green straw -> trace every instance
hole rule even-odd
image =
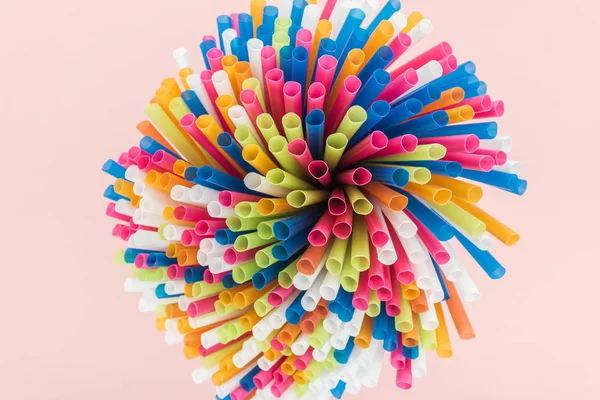
[[[276,243],[258,251],[255,256],[255,260],[258,266],[262,268],[266,268],[278,261],[273,255],[272,252],[273,248],[278,244]]]
[[[257,232],[253,232],[251,233],[242,235],[237,237],[234,243],[234,249],[238,251],[245,251],[266,245],[270,244],[277,241],[276,237],[267,240],[260,238]]]
[[[327,138],[325,146],[324,160],[329,167],[330,171],[335,171],[336,168],[345,150],[348,143],[348,139],[344,133],[339,132],[331,135]]]
[[[334,275],[338,275],[341,273],[348,247],[349,243],[350,243],[349,239],[345,239],[335,238],[325,265],[327,269],[330,273]]]
[[[261,270],[261,269],[257,264],[255,260],[249,260],[245,262],[237,265],[233,267],[232,274],[233,278],[236,283],[241,284],[250,280],[254,274]]]
[[[302,126],[302,119],[296,114],[291,112],[284,115],[282,119],[282,123],[288,143],[296,139],[304,139],[304,134]]]
[[[292,207],[299,208],[318,203],[325,200],[329,197],[329,192],[324,190],[294,190],[287,195],[286,198],[287,201]]]
[[[408,300],[403,297],[401,297],[401,313],[395,317],[395,326],[397,331],[404,333],[408,333],[414,328],[411,307],[409,300]]]
[[[381,311],[381,306],[380,308],[381,301],[377,298],[375,289],[370,291],[369,305],[365,315],[367,315],[373,318],[377,316],[378,316]]]
[[[417,161],[438,160],[446,155],[446,148],[439,144],[429,144],[427,145],[418,145],[415,151],[411,153],[405,153],[377,158],[370,161]]]
[[[418,319],[419,323],[419,340],[420,338],[419,346],[423,351],[427,352],[431,352],[436,350],[438,346],[435,330],[423,330],[420,320],[420,315]]]
[[[299,178],[295,175],[289,172],[285,171],[281,169],[273,169],[267,172],[266,178],[269,183],[288,189],[295,190],[308,190],[315,189],[315,187],[307,182]]]
[[[348,140],[350,140],[367,119],[367,112],[361,107],[356,105],[349,108],[347,112],[342,121],[337,131],[344,134]]]
[[[341,275],[341,286],[348,292],[354,293],[357,290],[358,286],[360,272],[352,266],[350,252],[349,248],[347,254],[344,260],[344,263]]]
[[[226,224],[231,231],[236,232],[244,231],[249,230],[255,230],[260,222],[262,222],[269,219],[264,217],[256,218],[241,218],[237,216],[229,216],[226,220]]]
[[[360,272],[367,270],[370,266],[369,237],[365,219],[357,215],[356,215],[353,222],[353,230],[351,238],[351,266]]]

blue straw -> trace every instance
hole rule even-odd
[[[219,186],[206,181],[199,179],[198,178],[198,168],[196,167],[191,166],[186,169],[184,173],[184,178],[189,181],[194,183],[199,184],[205,187],[217,190],[221,190],[223,189]]]
[[[394,164],[427,168],[434,174],[448,176],[454,178],[459,177],[462,173],[463,169],[460,163],[456,162],[448,161],[403,161],[401,162],[394,162]]]
[[[491,121],[493,122],[470,123],[464,124],[456,124],[424,132],[419,133],[419,138],[425,138],[443,136],[449,136],[473,134],[480,139],[492,139],[496,137],[498,130],[497,122]]]
[[[391,110],[389,103],[383,100],[378,100],[373,103],[367,110],[367,119],[349,141],[347,147],[348,149],[353,147],[372,132],[377,124],[389,114]]]
[[[256,386],[254,383],[253,378],[256,375],[260,372],[260,367],[257,366],[250,371],[250,372],[240,379],[240,385],[245,391],[249,393],[253,391]]]
[[[408,198],[408,202],[407,209],[433,233],[439,241],[447,241],[454,237],[454,227],[447,222],[445,218],[442,217],[436,212],[420,201],[414,196],[408,192],[402,191],[401,193]]]
[[[325,208],[325,204],[320,204],[300,212],[291,217],[276,221],[273,225],[273,232],[276,238],[280,240],[285,240],[289,238],[297,232],[308,227],[312,227],[320,216]]]
[[[387,352],[392,352],[397,350],[399,345],[398,337],[398,333],[395,328],[394,318],[388,318],[388,324],[386,333],[384,338],[383,347]]]
[[[340,287],[337,294],[335,299],[329,303],[328,307],[331,312],[338,315],[338,317],[344,314],[349,310],[353,310],[352,302],[352,298],[353,294],[346,291],[341,287]]]
[[[115,161],[111,159],[109,159],[103,164],[102,169],[103,172],[107,173],[117,179],[125,179],[125,176],[126,168],[120,165]]]
[[[440,77],[429,83],[441,88],[444,91],[450,89],[454,87],[453,83],[461,79],[469,77],[474,75],[476,71],[476,67],[474,63],[469,61],[458,66],[456,70]]]
[[[388,20],[394,13],[400,10],[401,5],[399,0],[389,0],[375,17],[367,29],[370,36],[380,23],[380,22],[384,20]]]
[[[210,49],[215,48],[217,47],[215,41],[211,39],[212,40],[205,40],[201,42],[199,46],[202,54],[203,55],[203,59],[205,66],[206,69],[211,70],[210,65],[209,63],[207,54]]]
[[[197,96],[194,90],[186,90],[181,93],[182,99],[190,110],[194,115],[196,117],[207,114],[207,112],[205,108]]]
[[[144,136],[140,141],[140,148],[148,153],[153,154],[160,150],[165,151],[174,157],[181,158],[170,150],[149,136]]]
[[[189,283],[200,282],[204,280],[204,272],[209,268],[207,267],[187,267],[183,272],[183,279],[185,283]]]
[[[322,56],[326,55],[330,55],[335,57],[335,53],[337,48],[336,43],[333,39],[327,38],[323,38],[319,44],[319,47],[317,52],[317,56],[316,60],[319,60]],[[315,81],[316,73],[318,62],[316,62],[313,71],[311,84]],[[339,64],[339,59],[338,62]]]
[[[259,193],[248,189],[245,185],[242,180],[233,177],[210,166],[204,166],[198,168],[196,181],[205,182],[221,187],[222,189],[235,191],[244,193],[260,195]]]
[[[491,279],[497,279],[501,278],[505,275],[506,271],[504,267],[487,251],[482,251],[476,246],[460,232],[457,229],[456,233],[456,237],[463,246]]]
[[[379,123],[375,125],[375,128],[383,131],[390,129],[394,127],[398,124],[407,120],[413,117],[421,112],[423,107],[421,103],[415,99],[410,99],[402,103],[398,104],[391,108],[390,112]]]
[[[369,38],[369,33],[365,29],[358,27],[353,31],[351,36],[346,46],[343,50],[339,51],[340,55],[336,58],[338,59],[338,63],[334,77],[334,82],[335,82],[347,57],[349,52],[355,48],[362,49],[365,45]]]
[[[121,199],[128,200],[130,199],[126,197],[116,193],[114,189],[114,185],[110,184],[105,190],[104,193],[104,197],[110,200],[117,201]]]
[[[162,252],[155,252],[149,254],[146,262],[147,266],[152,267],[159,267],[168,266],[172,264],[177,264],[177,258],[171,258],[166,256],[166,253]]]
[[[271,265],[266,268],[262,269],[255,273],[252,277],[252,281],[253,285],[257,290],[261,290],[278,277],[279,272],[286,268],[290,262],[280,261]]]
[[[225,48],[223,39],[222,35],[225,30],[231,28],[232,28],[232,21],[229,15],[221,15],[216,18],[217,24],[220,44],[220,48],[225,54]]]
[[[432,262],[438,279],[444,293],[444,301],[448,300],[450,298],[448,290],[440,267],[434,259],[434,258],[430,256]]]
[[[354,341],[354,337],[350,337],[346,344],[346,347],[342,350],[335,349],[334,352],[334,357],[337,362],[341,364],[347,364],[348,361],[353,350],[355,346]]]
[[[254,37],[254,30],[253,19],[251,15],[247,13],[240,13],[238,16],[240,35],[244,42],[246,42],[250,39]]]
[[[305,7],[307,6],[307,2],[304,0],[294,0],[291,12],[291,16],[292,24],[296,24],[296,25],[300,26],[302,21],[303,16]]]
[[[178,294],[170,295],[165,292],[165,284],[159,284],[155,289],[155,294],[158,299],[171,298],[178,297],[183,294],[182,293]]]
[[[244,234],[251,233],[251,231],[242,231],[234,232],[229,229],[220,229],[215,232],[215,240],[218,244],[223,245],[229,245],[234,243],[236,238]]]
[[[438,128],[447,125],[449,121],[449,115],[444,111],[435,111],[431,113],[423,115],[412,120],[384,131],[390,139],[409,133],[413,134],[418,137],[419,137],[418,133],[420,132]]]
[[[487,85],[484,81],[480,81],[477,86],[478,87],[468,88],[470,89],[465,92],[465,99],[469,99],[470,98],[475,97],[486,94],[487,92]]]
[[[233,278],[232,272],[228,273],[222,277],[222,283],[223,285],[226,289],[230,289],[239,285],[239,284],[236,283]]]
[[[465,93],[471,90],[476,90],[479,86],[479,79],[474,75],[466,75],[462,77],[451,82],[440,88],[443,90],[447,90],[452,88],[459,87],[463,89]],[[434,81],[424,86],[429,86],[431,85],[440,87]]]
[[[349,12],[342,26],[336,39],[337,48],[336,54],[338,57],[346,46],[352,34],[355,29],[360,27],[366,16],[363,10],[356,8],[352,8]]]
[[[342,322],[346,323],[351,321],[353,317],[355,310],[353,307],[351,307],[343,310],[338,316],[338,317]]]
[[[285,240],[280,242],[273,247],[272,252],[273,257],[279,260],[286,260],[290,259],[292,255],[308,244],[308,240],[307,238],[311,228],[309,227],[300,231],[296,231],[295,235]]]
[[[407,347],[403,345],[402,346],[402,355],[407,358],[413,360],[417,358],[418,358],[419,352],[419,348],[418,346],[412,347]]]
[[[305,47],[301,46],[293,48],[292,57],[292,79],[300,84],[302,88],[301,94],[303,97],[306,89],[307,72],[309,55],[308,51]]]
[[[233,139],[229,133],[223,132],[217,138],[217,143],[238,165],[247,172],[259,172],[242,158],[242,149],[239,144],[235,141]]]
[[[387,331],[388,321],[388,317],[385,312],[381,312],[374,318],[372,334],[373,339],[380,340],[384,340]]]
[[[363,87],[361,87],[353,103],[355,105],[361,106],[362,108],[367,109],[382,91],[390,82],[391,78],[389,73],[382,69],[376,69]]]
[[[149,254],[153,252],[154,251],[137,249],[131,248],[129,248],[125,250],[124,255],[124,259],[125,263],[131,264],[134,263],[135,258],[140,254]]]
[[[272,46],[272,42],[273,28],[266,27],[264,24],[257,27],[257,33],[256,31],[257,38],[261,40],[265,46]]]
[[[324,130],[325,115],[323,111],[318,109],[314,109],[308,114],[305,120],[307,136],[308,147],[312,155],[315,160],[320,160],[323,158]]]
[[[298,31],[302,29],[301,25],[292,24],[288,30],[288,35],[290,38],[290,45],[293,49],[294,48],[296,47],[297,35]]]
[[[494,186],[509,192],[520,195],[525,193],[527,186],[527,182],[520,179],[517,175],[494,170],[487,172],[465,169],[464,169],[461,177]]]
[[[358,76],[364,86],[374,72],[379,69],[385,69],[393,60],[394,54],[391,48],[387,46],[381,46],[378,50],[359,73]]]
[[[393,167],[373,166],[368,166],[364,167],[373,175],[373,180],[380,182],[384,184],[391,185],[398,187],[403,187],[407,185],[409,181],[410,175],[406,169]]]
[[[235,37],[231,42],[231,49],[233,54],[237,57],[240,62],[244,61],[248,62],[249,58],[247,48],[247,42],[244,38],[240,37]]]
[[[278,16],[278,9],[276,6],[268,5],[264,7],[263,12],[263,18],[262,23],[264,27],[272,32],[274,32],[274,28],[275,22]]]
[[[304,296],[306,292],[303,290],[289,306],[285,313],[286,319],[289,323],[295,326],[299,324],[306,311],[301,305],[301,301]]]
[[[340,380],[334,389],[331,389],[331,392],[333,396],[337,399],[341,399],[344,393],[346,387],[346,383],[345,382]]]
[[[441,97],[441,91],[438,86],[432,85],[426,85],[400,98],[398,102],[403,102],[409,99],[416,99],[420,101],[423,106],[428,105],[440,99]]]
[[[284,76],[284,81],[287,82],[292,80],[292,62],[293,64],[292,55],[293,49],[290,45],[280,48],[280,68],[282,69]]]

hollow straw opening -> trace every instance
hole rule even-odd
[[[402,147],[406,150],[406,152],[410,153],[416,150],[418,144],[418,140],[415,136],[410,134],[406,134],[406,135],[401,136],[401,143]]]
[[[427,150],[429,158],[432,160],[438,160],[445,156],[446,154],[446,148],[443,146],[438,144],[434,144],[429,146],[428,150]]]
[[[127,153],[128,157],[132,159],[136,159],[138,157],[142,154],[142,149],[136,146],[132,146],[128,151]]]
[[[367,113],[362,107],[354,106],[349,109],[348,113],[348,117],[352,123],[358,123],[363,122],[365,121],[367,117]]]
[[[236,251],[232,248],[227,248],[229,249],[226,249],[223,255],[223,259],[228,265],[232,265],[236,263],[237,259],[237,255]]]
[[[396,169],[392,174],[392,180],[396,186],[401,187],[405,186],[407,173],[405,170],[401,169]]]
[[[326,71],[330,71],[336,68],[338,63],[336,58],[330,55],[325,55],[321,57],[320,57],[318,61],[318,67]]]
[[[134,264],[137,268],[141,268],[143,267],[147,257],[145,254],[138,254],[134,260]]]
[[[217,107],[222,108],[227,108],[231,107],[235,105],[235,101],[233,97],[232,96],[228,94],[224,94],[217,97],[216,102]]]
[[[233,300],[234,305],[239,309],[244,309],[247,304],[247,299],[245,294],[241,292],[239,292],[234,295]]]
[[[451,71],[455,71],[456,70],[458,66],[458,62],[456,57],[453,55],[451,55],[446,58],[446,62]]]
[[[431,179],[431,173],[428,169],[424,168],[418,168],[414,170],[413,177],[416,183],[420,184],[424,184],[428,183]]]
[[[351,235],[352,231],[352,227],[349,223],[345,222],[340,222],[336,224],[335,224],[332,230],[332,231],[336,237],[343,239],[347,239]]]
[[[202,236],[207,234],[209,229],[209,225],[207,221],[200,221],[196,224],[195,229],[195,231],[198,235]],[[190,232],[191,231],[185,231],[183,232],[181,240],[183,245],[187,246],[193,241],[193,237]],[[188,244],[183,243],[184,241],[184,236],[186,240],[185,240]]]
[[[283,245],[279,244],[275,246],[274,246],[272,250],[273,257],[277,259],[278,260],[286,260],[290,257],[289,256],[288,252]]]
[[[241,61],[235,64],[234,70],[235,72],[240,74],[244,74],[250,71],[250,64],[249,62]]]
[[[214,72],[211,78],[212,81],[217,85],[223,84],[229,80],[227,73],[223,70],[219,70],[219,71]]]
[[[205,70],[200,73],[200,77],[201,81],[205,82],[206,81],[211,81],[212,77],[214,74],[214,72],[210,70]],[[210,51],[215,50],[215,47],[209,51],[210,54]],[[219,51],[221,50],[216,49],[216,50],[218,50],[220,54],[223,54]],[[191,75],[189,76],[193,76],[195,75]]]
[[[172,177],[174,177],[170,174],[166,174],[166,173],[160,176],[159,182],[159,186],[163,189],[167,188],[171,183]]]
[[[249,89],[244,89],[240,94],[240,98],[241,102],[245,105],[248,105],[252,104],[257,101],[256,91]]]
[[[354,297],[352,300],[352,306],[361,311],[365,311],[367,310],[369,305],[367,299]],[[362,339],[358,337],[355,339],[355,343],[358,347],[360,343],[361,344],[366,347],[366,344],[363,339]]]
[[[273,184],[276,185],[280,185],[285,179],[285,174],[283,170],[279,169],[273,169],[269,171],[268,170],[267,177],[268,181]],[[271,150],[277,153],[283,150],[283,148],[279,149],[279,147],[276,149]],[[270,143],[274,141],[275,138],[273,138]],[[284,142],[280,144],[285,144]]]
[[[270,199],[262,198],[258,203],[258,207],[257,205],[258,212],[262,215],[269,215],[274,212],[275,208],[275,203]]]
[[[276,52],[274,48],[270,46],[264,46],[261,50],[261,58],[264,60],[268,60],[273,58],[276,57]]]
[[[320,160],[318,160],[311,162],[308,167],[309,173],[317,179],[321,179],[323,178],[328,174],[329,170],[328,166],[325,162]]]
[[[327,240],[327,239],[323,232],[316,230],[314,230],[309,233],[308,238],[310,244],[314,246],[322,246],[326,244]]]
[[[151,158],[148,156],[142,155],[144,156],[140,156],[137,161],[137,165],[140,170],[144,170],[148,168],[148,167],[151,163]]]
[[[444,58],[452,54],[453,50],[451,46],[448,42],[442,42],[440,45],[440,49],[442,52],[444,56],[440,58]]]
[[[278,82],[283,81],[283,71],[280,69],[275,68],[270,70],[266,73],[265,78],[269,81],[274,82]]]
[[[240,126],[236,129],[235,134],[238,141],[243,142],[247,141],[250,138],[251,132],[248,127],[244,125],[245,126]]]
[[[256,160],[260,153],[260,150],[258,146],[254,145],[249,145],[243,148],[242,154],[244,159],[245,160],[249,162],[252,162]]]
[[[356,269],[362,271],[368,269],[369,265],[369,260],[367,257],[363,256],[355,256],[351,258],[351,265]]]
[[[151,159],[153,163],[157,164],[163,161],[166,153],[162,150],[160,150],[153,154]]]
[[[382,69],[378,69],[374,71],[373,76],[373,77],[377,83],[381,85],[385,85],[389,83],[390,81],[390,74],[384,70]]]
[[[273,228],[270,225],[262,223],[257,226],[257,233],[259,237],[266,240],[273,236],[274,232]]]
[[[234,55],[227,55],[222,58],[222,63],[223,67],[233,67],[238,61],[237,57]]]
[[[257,126],[262,130],[266,130],[270,129],[274,126],[274,122],[273,119],[270,114],[264,113],[258,116],[256,120]]]
[[[232,120],[236,120],[240,119],[244,116],[245,112],[244,108],[239,105],[235,105],[230,108],[228,112],[229,116]]]
[[[500,100],[493,106],[496,116],[499,117],[503,116],[505,109],[504,102]]]
[[[307,198],[305,194],[303,192],[299,191],[292,191],[294,192],[290,192],[287,196],[286,199],[290,205],[296,208],[299,208],[305,205]]]
[[[386,147],[388,143],[388,139],[386,135],[382,132],[380,131],[374,131],[371,136],[371,142],[374,147],[378,149],[382,149]]]
[[[347,145],[348,144],[348,140],[346,136],[342,133],[336,133],[332,135],[331,135],[327,138],[326,145],[336,150],[340,150],[344,149]]]
[[[383,287],[377,290],[377,297],[383,301],[388,301],[392,298],[392,294],[391,290],[385,287]]]
[[[328,207],[331,214],[335,216],[344,214],[347,210],[347,206],[346,202],[342,199],[335,197],[331,197],[328,202]]]
[[[434,203],[440,205],[444,205],[448,203],[452,197],[452,191],[444,188],[440,188],[435,194],[434,192],[433,199]]]
[[[490,156],[485,156],[480,158],[479,163],[479,168],[483,171],[487,172],[491,171],[494,165],[494,159]]]
[[[176,279],[179,266],[176,264],[172,264],[174,265],[170,265],[167,269],[167,276],[172,280]]]
[[[290,46],[284,46],[280,51],[280,59],[286,60],[290,60],[290,62],[292,58],[292,54],[293,48]]]
[[[301,87],[300,83],[299,83],[295,81],[289,81],[284,84],[283,90],[285,95],[291,97],[296,97],[294,96],[300,95],[302,87]]]
[[[229,147],[232,143],[232,139],[230,135],[228,133],[222,132],[217,138],[217,144],[222,147]],[[234,117],[230,115],[231,116],[233,120],[234,118]],[[230,109],[233,110],[233,109],[234,108]]]
[[[206,129],[212,124],[213,120],[211,116],[207,114],[201,116],[196,119],[196,124],[199,129],[202,130]]]
[[[288,147],[288,151],[293,155],[299,157],[303,155],[308,151],[307,144],[304,140],[300,139],[294,139],[293,141],[289,143]]]
[[[266,284],[266,280],[264,276],[261,274],[257,273],[252,276],[252,282],[255,288],[263,288]],[[269,261],[267,256],[263,254],[264,258],[261,257],[261,262],[259,262],[258,256],[258,252],[256,262],[259,267],[265,267],[268,265]],[[255,307],[260,303],[254,303]]]
[[[371,110],[379,117],[383,117],[387,115],[388,115],[391,110],[391,108],[388,102],[384,101],[375,101],[371,106]]]
[[[359,90],[361,86],[361,82],[359,78],[353,75],[350,75],[345,79],[343,83],[344,89],[346,91],[350,94],[352,95],[356,94]]]
[[[319,125],[324,123],[325,119],[325,115],[323,111],[321,110],[316,109],[312,111],[306,116],[306,124],[309,125]]]
[[[353,172],[352,177],[352,181],[357,185],[362,186],[367,184],[371,181],[372,177],[372,174],[366,169],[362,167],[357,167]]]
[[[386,244],[389,239],[389,235],[386,233],[382,231],[378,231],[373,234],[372,239],[373,244],[377,247],[384,247],[382,246]]]
[[[472,120],[475,114],[474,110],[472,107],[468,106],[463,106],[465,107],[461,107],[459,111],[459,115],[462,121],[465,121]]]
[[[479,138],[475,135],[470,134],[472,135],[468,135],[465,139],[464,148],[465,152],[470,153],[472,153],[480,147],[480,142]]]
[[[278,238],[282,238],[279,240],[284,240],[288,238],[291,234],[290,229],[287,225],[279,221],[274,223],[273,227],[273,231],[274,235]]]
[[[495,164],[500,166],[504,165],[507,161],[508,159],[507,154],[503,151],[498,151],[495,156]]]
[[[282,124],[284,128],[291,129],[297,128],[301,126],[301,120],[299,116],[297,114],[293,113],[288,113],[283,116],[282,120]]]
[[[187,252],[183,251],[177,254],[177,263],[180,265],[185,265],[187,261],[188,257]]]

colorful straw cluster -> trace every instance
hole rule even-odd
[[[409,59],[401,56],[432,31],[432,23],[416,11],[405,17],[397,0],[389,0],[380,10],[378,0],[328,0],[322,9],[312,1],[285,1],[281,8],[266,5],[264,0],[252,0],[249,12],[217,17],[218,37],[205,36],[200,45],[206,69],[194,74],[185,48],[175,50],[181,84],[174,78],[165,79],[145,110],[148,120],[137,125],[144,138],[115,161],[109,159],[102,169],[117,179],[104,193],[110,201],[106,214],[119,220],[112,233],[126,242],[128,248],[117,253],[116,261],[130,265],[132,276],[126,280],[125,291],[141,292],[140,311],[157,313],[156,327],[165,332],[168,344],[183,343],[185,357],[195,361],[194,381],[213,380],[218,399],[325,398],[376,386],[385,359],[396,369],[396,385],[404,390],[412,387],[412,378],[425,376],[427,352],[446,358],[453,355],[447,325],[448,315],[462,340],[476,337],[462,302],[478,300],[480,293],[450,244],[454,237],[493,280],[504,276],[505,270],[488,251],[494,239],[510,247],[520,236],[478,206],[484,184],[522,195],[527,184],[517,176],[520,163],[506,159],[512,139],[497,135],[497,124],[489,119],[503,115],[503,102],[491,100],[471,61],[458,65],[449,43],[443,42]]]

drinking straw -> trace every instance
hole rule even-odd
[[[284,99],[283,88],[284,84],[283,75],[283,71],[279,69],[273,69],[265,73],[265,78],[267,89],[270,105],[270,109],[279,130],[282,130],[281,120],[284,114]]]
[[[308,189],[306,190],[314,189],[314,186],[292,174],[281,169],[273,169],[267,173],[266,180],[274,185],[280,186],[284,188],[292,190],[301,189]]]
[[[211,71],[215,72],[223,69],[222,63],[222,59],[224,55],[223,51],[217,48],[212,48],[207,51],[207,58],[210,68]]]
[[[294,139],[289,143],[288,148],[289,152],[299,164],[300,166],[308,171],[308,166],[313,160],[311,153],[308,148],[308,144],[304,140],[300,139]]]
[[[312,45],[309,54],[309,62],[308,69],[307,84],[313,81],[313,77],[315,70],[315,64],[318,58],[324,55],[321,50],[322,46],[335,50],[335,43],[333,40],[329,40],[329,36],[331,32],[332,26],[331,22],[326,19],[321,19],[317,24],[315,33],[313,35]]]
[[[338,63],[337,59],[330,55],[326,54],[319,57],[316,64],[315,76],[314,77],[314,82],[322,84],[325,90],[325,98],[332,87],[335,71],[337,67]]]
[[[311,162],[308,166],[308,171],[312,178],[319,182],[322,186],[331,186],[332,180],[328,165],[323,161],[317,160]]]
[[[336,6],[337,0],[328,0],[323,8],[323,10],[321,16],[320,15],[321,20],[325,20],[329,19],[334,8]]]
[[[240,94],[240,100],[246,111],[251,121],[256,121],[257,117],[265,111],[262,107],[254,90],[247,89],[242,91]]]
[[[219,41],[221,50],[225,50],[223,35],[224,31],[230,28],[232,28],[232,23],[231,18],[227,15],[222,15],[218,17],[217,18],[217,24],[219,35]]]
[[[307,92],[307,114],[316,109],[323,110],[325,99],[326,92],[324,86],[320,82],[316,82],[311,84]]]
[[[339,132],[329,136],[326,140],[325,146],[324,159],[328,166],[331,171],[335,170],[341,158],[348,143],[348,139],[344,133]]]
[[[359,8],[352,8],[348,13],[341,27],[337,36],[336,41],[337,49],[335,54],[338,58],[340,56],[343,50],[347,45],[350,38],[355,29],[359,28],[365,18],[365,12]]]
[[[363,186],[367,184],[371,181],[372,177],[371,173],[366,169],[362,167],[358,167],[343,172],[336,175],[336,182],[349,185]]]
[[[232,54],[236,56],[240,62],[245,62],[249,61],[246,39],[240,37],[236,37],[232,39],[230,46]]]
[[[288,175],[292,174],[296,176],[304,176],[305,174],[303,170],[295,159],[291,155],[288,150],[288,143],[286,139],[282,136],[277,136],[270,139],[269,144],[269,151],[273,154],[277,161],[283,168],[283,169],[289,173]]]
[[[353,211],[351,207],[347,207],[346,212],[337,216],[336,220],[333,227],[333,232],[336,237],[341,239],[345,239],[349,237],[352,232],[352,217]]]
[[[268,143],[271,139],[280,135],[277,127],[273,118],[270,114],[264,113],[258,116],[256,120],[256,124],[260,131],[264,140]]]
[[[342,65],[338,75],[334,80],[334,83],[326,102],[326,114],[329,115],[335,104],[342,102],[345,104],[344,98],[350,96],[354,97],[360,86],[360,80],[354,76],[358,71],[365,59],[364,53],[359,49],[351,49]],[[354,78],[347,83],[346,82],[346,78]],[[338,99],[339,95],[343,99]]]
[[[373,19],[367,28],[368,33],[372,34],[381,22],[382,21],[390,19],[392,15],[400,10],[400,0],[389,0],[383,7],[379,12]]]
[[[367,114],[363,107],[359,105],[355,105],[350,107],[339,125],[335,130],[337,132],[342,133],[349,139],[351,139],[355,133],[360,128],[367,118]],[[332,127],[336,127],[333,124]]]
[[[232,48],[231,43],[232,45],[233,40],[239,36],[237,30],[232,28],[230,28],[223,31],[222,36],[224,48],[222,49],[224,53],[226,56],[231,55],[232,55]]]
[[[305,121],[306,125],[307,139],[308,146],[313,158],[322,160],[324,149],[323,150],[325,114],[320,110],[314,110],[309,114],[307,115]]]
[[[298,82],[294,81],[289,81],[284,84],[283,90],[284,94],[284,100],[285,110],[286,114],[293,113],[301,117],[303,114],[302,110],[303,106],[302,97],[302,86]]]
[[[390,21],[386,20],[381,20],[373,31],[371,31],[367,28],[370,34],[369,39],[363,48],[365,55],[366,59],[370,60],[379,49],[381,47],[388,43],[394,34],[394,26]]]
[[[280,49],[279,54],[280,67],[284,74],[284,81],[291,81],[292,77],[292,56],[293,46],[285,46]]]
[[[302,88],[302,93],[306,92],[305,91],[307,75],[308,61],[309,54],[307,49],[302,46],[298,46],[293,49],[292,55],[292,79],[300,84]]]
[[[319,21],[322,11],[321,7],[316,4],[316,0],[311,0],[304,10],[304,13],[302,18],[301,25],[302,26],[307,29],[313,34],[317,28],[317,25]]]
[[[276,31],[273,35],[273,48],[275,49],[277,64],[281,69],[280,62],[280,54],[282,47],[289,46],[291,42],[290,37],[287,32],[280,31]]]
[[[362,140],[355,146],[345,152],[340,161],[340,167],[344,167],[348,165],[356,163],[367,158],[386,147],[388,143],[388,140],[386,136],[383,132],[376,130]]]
[[[239,22],[240,38],[242,38],[245,42],[250,39],[254,37],[254,27],[253,18],[250,14],[244,13],[240,13],[238,18]],[[257,24],[257,26],[259,25],[261,24]]]
[[[149,121],[145,120],[137,124],[136,129],[145,137],[141,140],[151,141],[166,149],[174,155],[176,156],[175,150],[165,139],[162,135]]]
[[[394,186],[399,187],[404,187],[409,181],[409,173],[404,169],[400,168],[388,167],[370,166],[366,168],[373,176],[374,180],[378,181],[385,184]]]

